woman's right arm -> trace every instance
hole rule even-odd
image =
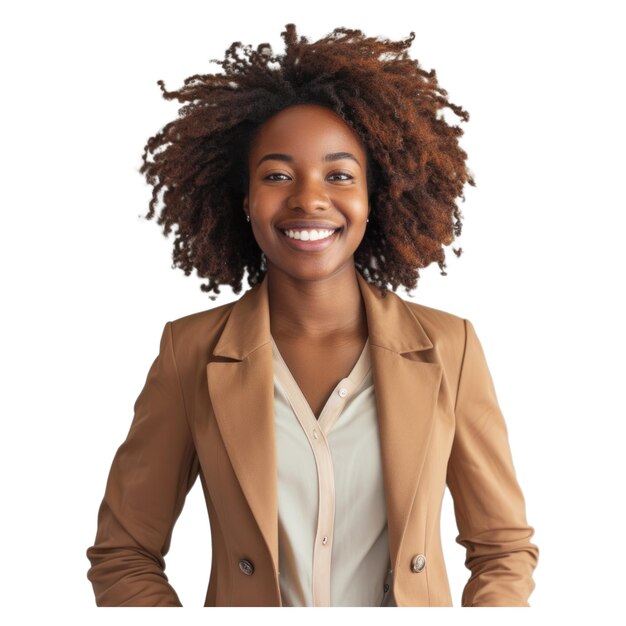
[[[127,437],[115,454],[98,514],[95,543],[85,552],[92,565],[86,574],[94,589],[96,604],[100,606],[183,606],[165,574],[164,557],[169,550],[173,527],[181,512],[187,495],[198,475],[199,464],[189,427],[173,349],[172,323],[167,321],[162,334],[159,353],[150,368],[145,384],[134,405],[134,416]]]
[[[536,530],[527,523],[525,500],[515,472],[506,423],[497,399],[495,388],[482,346],[472,323],[465,319],[465,345],[455,410],[456,419],[454,440],[448,465],[447,482],[453,500],[456,519],[459,531],[456,541],[466,548],[465,566],[472,572],[462,593],[462,606],[483,607],[529,607],[529,597],[535,587],[533,573],[538,563],[539,549],[531,540]]]

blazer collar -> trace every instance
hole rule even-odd
[[[370,344],[386,349],[399,354],[432,348],[432,343],[417,319],[403,300],[390,290],[384,299],[378,288],[364,279],[359,272],[354,269],[365,306]],[[252,351],[267,343],[271,343],[268,289],[268,278],[266,274],[262,281],[249,290],[234,304],[221,336],[214,349],[214,355],[244,360]]]

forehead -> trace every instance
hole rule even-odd
[[[332,110],[322,105],[312,104],[299,104],[290,106],[273,115],[259,127],[251,145],[251,152],[257,152],[261,150],[301,150],[305,147],[332,150],[349,148],[365,154],[361,139],[353,129],[337,114]]]

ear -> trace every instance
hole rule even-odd
[[[248,213],[249,215],[249,199],[247,193],[243,201],[243,208],[247,215]]]

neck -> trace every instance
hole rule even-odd
[[[270,316],[270,328],[273,336],[289,340],[313,341],[362,339],[367,336],[367,324],[365,310],[354,265],[347,265],[346,269],[321,280],[299,280],[269,264],[268,269],[268,293]]]

